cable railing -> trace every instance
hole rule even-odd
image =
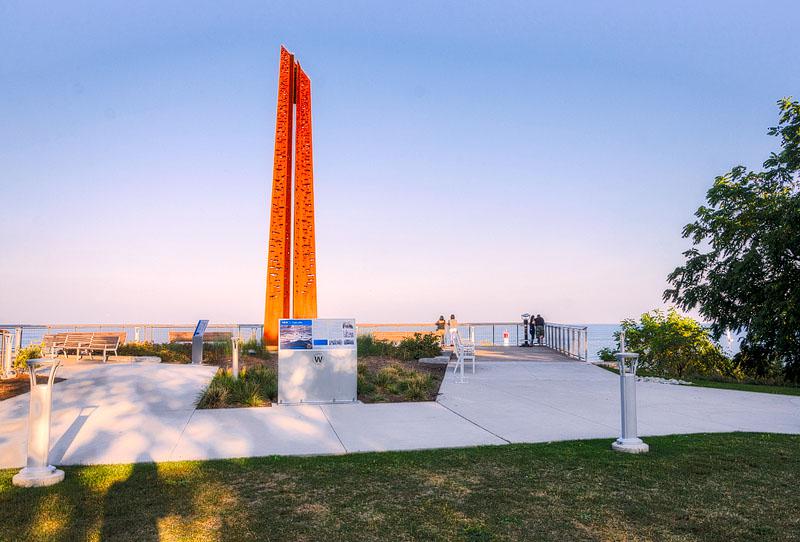
[[[43,335],[72,332],[122,332],[126,334],[125,342],[139,342],[168,343],[170,331],[192,332],[197,324],[153,323],[90,324],[55,324],[39,325],[21,324],[1,324],[0,328],[16,334],[15,349],[42,342]],[[525,326],[520,322],[465,322],[458,325],[459,331],[463,337],[468,337],[478,346],[521,346],[526,339]],[[542,345],[573,359],[588,361],[588,336],[587,327],[554,323],[545,324]],[[357,333],[361,335],[384,332],[432,332],[436,330],[435,323],[371,323],[357,324]],[[209,330],[227,332],[245,341],[262,339],[263,324],[220,323],[208,325]],[[528,339],[531,344],[538,344],[538,340],[529,330]]]
[[[164,343],[169,342],[169,333],[178,331],[193,332],[197,324],[150,323],[98,324],[56,324],[33,325],[27,324],[6,324],[0,325],[0,329],[5,329],[13,332],[17,329],[20,336],[19,345],[23,347],[41,342],[44,335],[74,332],[122,332],[126,333],[125,342],[141,342]],[[230,332],[232,336],[240,338],[244,341],[254,340],[259,341],[263,334],[263,324],[209,324],[208,330],[223,332]]]
[[[520,322],[466,322],[457,324],[461,335],[469,338],[478,346],[521,346],[525,340],[525,326]],[[552,349],[568,357],[588,362],[589,351],[588,326],[583,326],[552,323],[545,325],[544,334],[541,345]],[[436,327],[434,323],[366,323],[357,325],[359,335],[386,332],[430,332],[435,331]],[[530,344],[538,344],[538,340],[529,329],[528,340]]]

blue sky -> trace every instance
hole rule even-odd
[[[425,321],[453,311],[463,320],[510,320],[525,311],[540,312],[554,322],[612,322],[660,306],[667,273],[679,263],[687,242],[679,236],[714,178],[738,163],[757,168],[776,143],[765,132],[777,119],[776,99],[800,93],[800,71],[794,65],[798,11],[791,2],[704,2],[637,3],[605,2],[433,3],[135,3],[0,2],[0,172],[1,193],[0,322],[184,322],[206,317],[216,321],[259,322],[262,316],[279,45],[286,44],[312,78],[320,316],[357,318],[360,322]]]

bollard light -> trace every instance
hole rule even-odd
[[[33,359],[28,361],[30,384],[30,404],[28,422],[27,462],[25,467],[12,478],[12,483],[17,486],[26,487],[39,487],[52,485],[64,480],[64,472],[49,464],[50,430],[50,424],[52,401],[52,392],[56,371],[61,362],[57,359]],[[36,369],[50,367],[50,373],[46,384],[37,384]]]
[[[620,382],[621,412],[621,436],[612,444],[612,448],[617,451],[631,453],[644,453],[649,451],[649,446],[638,437],[636,406],[636,371],[638,367],[639,354],[622,352],[614,355],[618,362]]]
[[[239,374],[239,346],[241,339],[238,337],[231,337],[232,345],[232,376],[233,380],[238,380]]]

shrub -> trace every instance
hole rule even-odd
[[[203,362],[216,365],[221,365],[231,358],[232,352],[232,343],[229,341],[218,341],[216,342],[208,342],[203,344]]]
[[[438,337],[432,334],[423,334],[415,333],[413,337],[406,338],[401,341],[397,348],[397,353],[396,357],[403,360],[416,360],[425,357],[434,357],[439,356],[442,352],[441,345]]]
[[[241,353],[249,355],[266,360],[270,359],[270,354],[261,342],[255,339],[251,339],[246,341],[241,344]]]
[[[357,336],[357,351],[358,357],[378,356],[395,358],[406,361],[419,359],[425,357],[435,357],[441,354],[441,345],[437,336],[430,334],[415,333],[413,337],[407,337],[396,345],[388,341],[375,339],[371,334]]]
[[[33,344],[19,350],[14,360],[13,367],[18,373],[22,373],[27,372],[28,367],[26,362],[30,359],[42,358],[42,352],[40,344]]]
[[[167,363],[191,363],[191,345],[187,344],[168,343],[134,342],[132,343],[125,343],[118,348],[119,355],[134,356],[156,356],[161,358],[162,362]]]
[[[640,369],[657,375],[682,377],[692,375],[716,375],[740,378],[742,374],[731,360],[724,355],[719,346],[712,339],[709,331],[694,319],[680,315],[672,308],[666,313],[656,310],[643,314],[638,322],[631,319],[624,320],[621,325],[625,333],[626,350],[640,354]],[[615,336],[619,348],[620,333],[616,332]]]
[[[357,353],[358,357],[366,357],[375,356],[392,357],[392,353],[395,347],[393,344],[387,341],[375,339],[370,333],[366,335],[359,335],[357,338]]]
[[[617,361],[613,354],[618,351],[608,347],[604,347],[596,353],[601,361],[612,362]]]

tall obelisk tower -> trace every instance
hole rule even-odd
[[[283,318],[313,318],[317,317],[313,174],[311,103],[311,85],[310,80],[292,54],[281,46],[280,58],[272,191],[270,217],[263,344],[274,347],[278,341],[278,319]]]

